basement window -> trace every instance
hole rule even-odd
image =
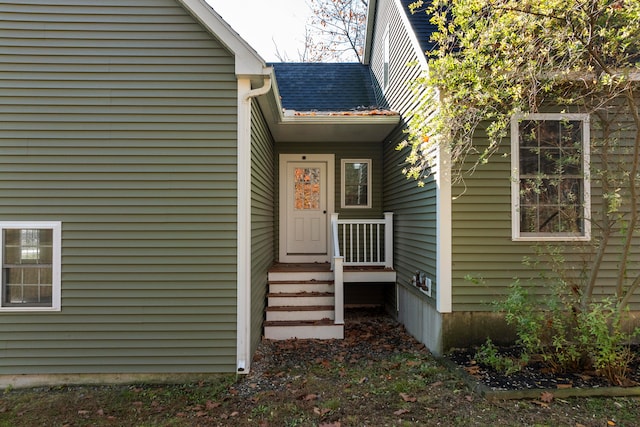
[[[590,185],[588,177],[589,155],[589,115],[552,113],[554,114],[535,114],[513,118],[511,130],[513,179],[512,184],[512,231],[514,240],[547,241],[590,240]]]
[[[0,258],[2,262],[2,276],[0,306],[0,310],[7,311],[59,311],[61,303],[61,222],[0,222]]]

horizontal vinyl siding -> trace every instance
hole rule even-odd
[[[421,271],[434,281],[433,297],[437,291],[436,249],[437,245],[437,202],[436,198],[437,188],[433,175],[425,181],[425,187],[419,188],[416,181],[406,178],[402,171],[409,150],[396,150],[397,145],[407,137],[402,128],[390,135],[384,145],[384,210],[394,212],[394,266],[398,273],[398,282],[405,285],[411,284],[411,280],[417,270]],[[381,83],[383,68],[383,36],[388,24],[389,32],[390,57],[389,70],[389,85],[384,91],[380,87],[377,95],[382,98],[388,107],[401,113],[406,124],[419,105],[411,88],[411,83],[421,75],[422,69],[419,65],[408,65],[412,63],[417,63],[419,52],[414,48],[402,16],[405,12],[399,9],[398,2],[394,0],[380,0],[378,4],[378,17],[374,31],[371,67],[376,81]],[[426,104],[420,108],[433,108],[433,104]],[[438,170],[434,167],[433,174],[437,174]]]
[[[464,184],[453,190],[462,195],[453,202],[453,291],[454,311],[492,311],[490,303],[503,298],[507,294],[509,285],[517,278],[521,284],[529,286],[531,294],[543,297],[551,292],[548,281],[541,280],[540,275],[553,276],[552,267],[548,258],[543,258],[539,266],[534,268],[523,263],[525,256],[535,260],[537,246],[542,249],[547,244],[532,242],[514,242],[511,238],[511,179],[510,140],[505,138],[499,151],[488,163],[477,168],[473,175],[466,178]],[[563,246],[565,260],[564,267],[570,279],[579,284],[583,269],[590,270],[596,242],[599,237],[598,224],[603,206],[601,185],[597,178],[597,170],[601,169],[601,160],[592,144],[591,173],[591,196],[593,225],[591,242],[549,242],[553,246]],[[594,293],[596,297],[614,295],[618,263],[623,241],[618,233],[613,234],[605,257]],[[618,131],[614,135],[621,145],[629,147],[633,142],[632,122],[627,118],[618,123]],[[640,273],[640,237],[633,243],[628,283]],[[591,143],[601,137],[600,127],[592,116]],[[640,310],[640,294],[636,291],[631,309]],[[476,139],[479,144],[487,144],[486,138],[480,133]],[[622,190],[622,199],[628,199],[628,190]],[[465,280],[465,276],[473,277],[473,281]],[[617,160],[624,159],[618,155]]]
[[[274,229],[275,207],[275,160],[273,140],[269,131],[265,120],[255,100],[252,104],[252,196],[251,221],[252,225],[251,288],[251,354],[253,354],[261,339],[263,322],[265,315],[266,296],[267,292],[268,270],[275,260],[275,239]]]
[[[236,86],[233,57],[173,0],[38,1],[17,0],[0,5],[0,157],[0,220],[62,220],[62,311],[58,313],[0,313],[0,374],[81,373],[146,373],[235,371],[236,339],[236,127]]]

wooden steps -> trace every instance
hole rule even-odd
[[[264,326],[264,335],[266,339],[281,340],[297,338],[304,339],[344,339],[344,325],[334,323],[335,315],[335,301],[332,274],[325,265],[307,267],[290,268],[289,271],[269,271],[269,281],[268,306],[266,310],[266,320]]]

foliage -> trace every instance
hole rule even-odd
[[[522,367],[522,363],[518,360],[516,358],[501,354],[499,348],[495,346],[490,338],[487,338],[487,340],[479,349],[475,355],[477,362],[486,365],[499,372],[509,375],[520,371]]]
[[[420,181],[431,172],[438,151],[451,154],[452,180],[461,181],[496,154],[509,132],[511,117],[542,111],[587,113],[591,120],[591,169],[581,172],[593,187],[589,221],[593,234],[589,242],[569,246],[584,256],[581,276],[571,284],[576,312],[588,312],[597,289],[614,299],[616,309],[625,310],[640,285],[640,274],[633,250],[640,228],[640,33],[637,29],[640,18],[640,2],[627,0],[419,0],[410,5],[411,13],[426,13],[439,30],[431,36],[437,47],[429,54],[429,73],[414,83],[438,95],[438,110],[420,108],[415,111],[404,146],[410,147],[405,174]],[[610,268],[610,259],[616,259],[617,269],[613,282],[602,267]]]
[[[477,162],[486,162],[497,149],[501,140],[506,134],[510,118],[516,113],[536,112],[545,103],[560,105],[577,105],[592,112],[604,107],[601,100],[612,99],[634,89],[628,74],[640,59],[640,34],[636,31],[640,13],[640,3],[626,0],[490,0],[433,0],[427,3],[420,0],[410,5],[411,13],[427,13],[439,29],[432,37],[439,47],[430,53],[429,74],[422,82],[440,93],[441,101],[436,118],[421,133],[434,136],[431,141],[451,149],[453,160],[461,164],[468,154],[477,151],[473,137],[481,122],[489,123],[486,130],[490,143],[479,152]],[[424,139],[415,139],[412,146],[419,151]],[[429,167],[419,156],[414,160],[424,168]]]
[[[313,13],[306,27],[304,50],[299,53],[298,62],[345,62],[362,61],[364,50],[368,0],[307,0]],[[276,54],[281,61],[290,60],[277,53]]]
[[[508,296],[504,300],[494,303],[497,309],[504,312],[506,322],[515,329],[521,353],[518,359],[501,355],[490,339],[480,348],[476,356],[479,361],[495,369],[508,374],[515,372],[535,358],[540,358],[553,372],[578,372],[593,366],[599,374],[605,377],[613,384],[626,385],[626,377],[629,365],[633,358],[630,348],[631,340],[638,334],[638,330],[632,333],[625,331],[624,318],[625,312],[618,307],[616,302],[608,299],[590,304],[587,310],[578,312],[579,299],[564,280],[557,280],[551,287],[551,294],[546,296],[543,304],[531,297],[527,289],[517,280],[512,283]]]
[[[625,311],[619,309],[616,302],[610,299],[606,299],[599,303],[592,303],[587,311],[579,314],[579,331],[578,338],[590,357],[592,363],[599,373],[615,384],[624,385],[629,363],[632,359],[632,354],[629,347],[630,342],[633,337],[638,335],[639,329],[630,334],[624,330],[623,319]]]

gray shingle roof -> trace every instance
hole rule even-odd
[[[430,52],[436,48],[436,44],[430,40],[431,34],[437,31],[437,26],[430,22],[430,16],[425,13],[425,9],[431,5],[431,1],[424,1],[425,5],[421,8],[417,10],[412,14],[407,6],[415,0],[401,0],[401,4],[409,19],[411,25],[423,52]]]
[[[359,63],[271,63],[274,68],[283,107],[288,110],[305,111],[349,111],[359,109],[376,109],[375,97],[371,75],[368,67]]]

